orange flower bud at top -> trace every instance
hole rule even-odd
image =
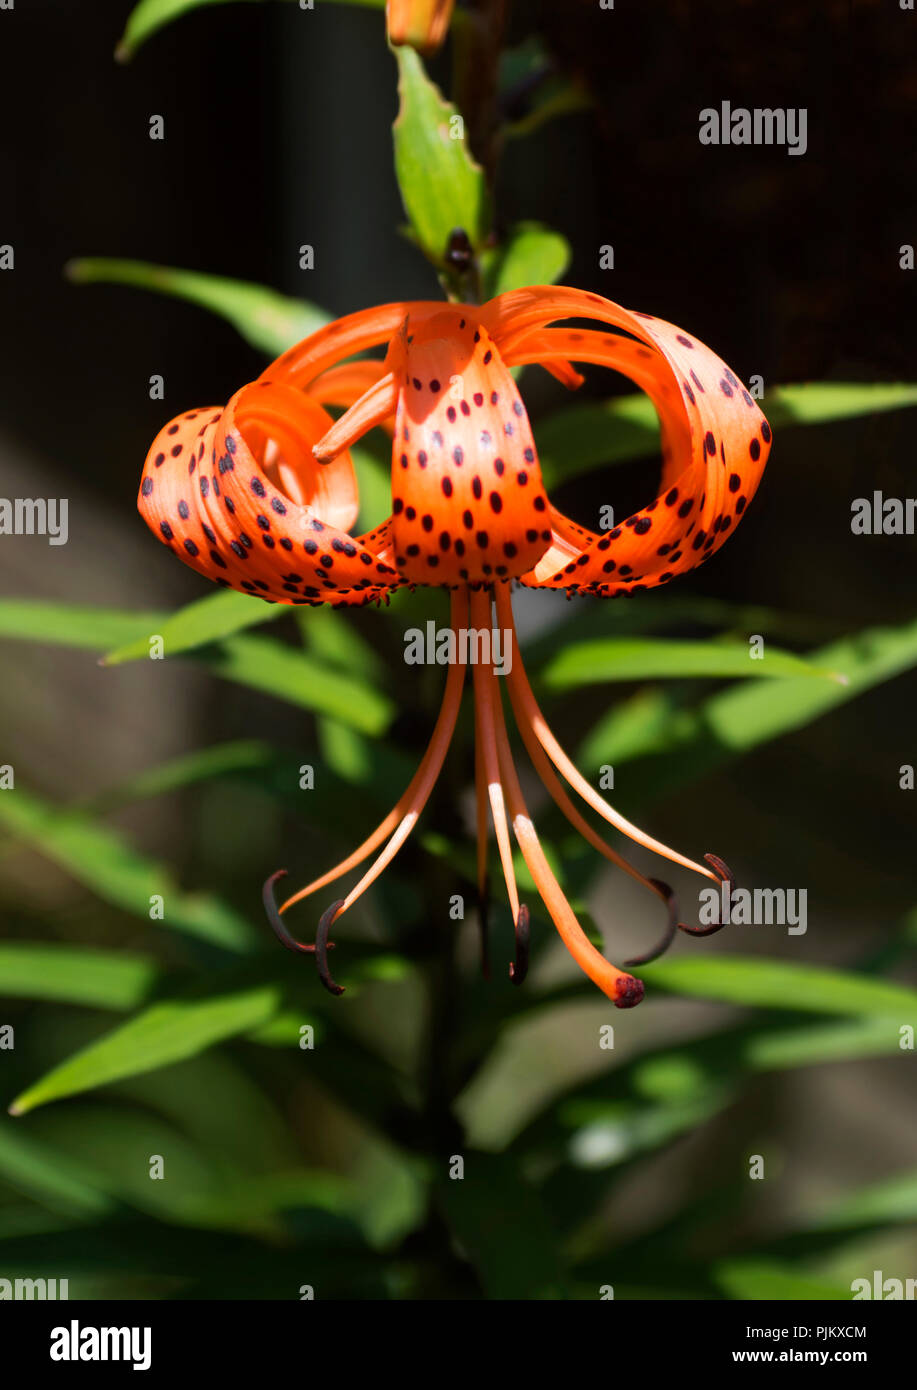
[[[394,45],[409,45],[426,54],[434,52],[441,46],[448,30],[455,0],[387,0],[386,11],[389,38]]]

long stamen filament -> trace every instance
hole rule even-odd
[[[478,724],[478,733],[491,811],[514,922],[519,914],[519,901],[512,856],[512,850],[502,785],[496,739],[498,721],[502,721],[499,694],[490,665],[477,662],[473,667],[473,682]],[[473,628],[490,633],[492,626],[491,594],[484,590],[472,591],[470,599],[471,623]]]
[[[380,857],[346,898],[337,915],[347,909],[391,860],[405,841],[427,801],[439,774],[455,728],[464,684],[464,667],[455,663],[449,669],[440,712],[427,750],[407,789],[396,805],[366,841],[336,866],[287,899],[280,908],[281,913],[362,863],[391,834],[391,839]],[[464,623],[467,611],[465,593],[459,591],[452,595],[450,616],[453,628]]]
[[[497,588],[496,601],[498,622],[512,633],[512,663],[507,679],[511,702],[520,730],[528,726],[551,761],[573,789],[605,820],[640,845],[715,882],[720,881],[713,870],[688,858],[651,837],[614,810],[585,779],[564,751],[547,724],[534,696],[522,663],[512,611],[511,597],[507,585]]]
[[[545,856],[527,808],[513,761],[497,686],[497,677],[492,668],[483,668],[491,690],[491,704],[495,718],[495,735],[501,776],[516,839],[540,895],[568,950],[587,975],[618,1007],[629,1007],[639,1002],[643,995],[643,983],[612,965],[592,944],[583,931]]]

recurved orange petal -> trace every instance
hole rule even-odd
[[[771,429],[755,401],[723,361],[707,347],[675,326],[646,314],[627,311],[600,296],[562,287],[540,287],[504,294],[479,311],[508,363],[534,360],[596,362],[627,374],[651,396],[662,423],[663,469],[657,497],[606,534],[588,532],[552,508],[552,546],[521,582],[528,584],[611,596],[660,585],[708,559],[740,520],[759,483],[771,445]],[[594,319],[632,335],[629,339],[588,330],[549,330],[547,324],[562,318]]]

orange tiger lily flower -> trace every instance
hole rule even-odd
[[[659,318],[626,310],[599,296],[564,287],[537,287],[504,294],[479,307],[429,302],[394,303],[340,318],[293,347],[222,407],[189,411],[168,424],[155,439],[144,466],[138,507],[154,534],[187,564],[217,582],[281,603],[348,605],[380,600],[405,583],[449,588],[452,630],[492,630],[493,619],[512,634],[513,650],[506,681],[512,711],[535,768],[559,809],[597,851],[649,888],[667,906],[668,924],[663,948],[683,925],[669,885],[639,873],[585,821],[566,788],[632,841],[719,884],[734,882],[723,860],[708,854],[702,864],[661,843],[620,815],[580,774],[547,725],[525,674],[512,621],[511,583],[607,597],[635,593],[661,585],[712,557],[740,520],[760,481],[771,443],[771,429],[753,398],[711,349]],[[661,423],[662,473],[656,497],[608,533],[593,533],[573,523],[547,499],[529,419],[510,368],[537,362],[571,387],[583,380],[573,364],[597,364],[624,373],[651,397]],[[643,982],[612,964],[588,940],[547,862],[525,803],[512,757],[497,674],[491,664],[473,663],[478,824],[478,887],[484,904],[489,817],[492,821],[516,931],[515,983],[526,974],[529,913],[519,898],[513,867],[510,826],[541,897],[565,944],[585,972],[621,1008],[643,998]],[[464,664],[451,664],[437,724],[416,774],[390,814],[353,854],[275,907],[275,874],[265,886],[265,902],[273,927],[289,949],[314,952],[325,987],[340,993],[327,968],[328,931],[388,865],[411,832],[439,775],[456,724],[464,682]],[[377,425],[392,434],[392,515],[368,534],[351,536],[359,497],[348,448]],[[354,887],[323,914],[314,945],[303,945],[290,936],[282,917],[292,906],[378,854]],[[387,347],[385,360],[348,360],[380,344]],[[590,320],[598,327],[553,327],[562,320]],[[345,407],[335,422],[328,406]]]
[[[436,51],[444,41],[449,28],[455,0],[387,0],[386,15],[389,39],[395,45],[410,45],[426,55]]]

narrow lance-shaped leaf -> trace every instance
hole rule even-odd
[[[132,641],[144,632],[157,631],[168,619],[168,614],[152,612],[117,610],[30,599],[1,599],[0,604],[0,637],[93,650],[101,650]]]
[[[108,653],[103,659],[103,665],[114,665],[150,657],[151,643],[155,638],[161,645],[161,655],[172,656],[220,640],[248,627],[275,620],[284,615],[285,609],[279,605],[270,605],[249,595],[233,590],[221,590],[197,599],[171,616],[151,625],[147,633]]]
[[[263,1025],[278,1008],[278,989],[264,985],[204,999],[162,1001],[93,1043],[53,1069],[17,1097],[9,1108],[11,1114],[20,1115],[48,1102],[191,1057],[215,1043]]]
[[[82,803],[77,809],[97,815],[125,805],[178,790],[199,782],[222,776],[263,769],[271,763],[274,754],[267,744],[256,740],[236,740],[177,757],[136,774]]]
[[[387,726],[395,709],[390,699],[367,683],[341,672],[329,671],[323,664],[294,649],[268,640],[242,635],[181,653],[199,662],[215,674],[316,712],[329,714],[367,734],[380,734]],[[149,651],[149,635],[158,633],[169,620],[168,615],[122,614],[108,610],[74,609],[72,622],[65,605],[19,600],[0,600],[0,637],[9,636],[30,641],[97,649],[136,641],[141,633]],[[253,600],[255,615],[260,615],[264,606]]]
[[[748,643],[708,641],[683,641],[630,637],[609,637],[575,643],[560,650],[543,668],[542,678],[549,689],[565,689],[588,684],[661,678],[784,677],[825,678],[844,683],[843,674],[817,667],[793,653],[766,645],[762,659],[754,659]]]
[[[599,402],[574,402],[537,423],[536,436],[543,475],[548,487],[564,478],[623,461],[659,452],[659,422],[651,401],[643,394],[630,394]],[[765,393],[760,404],[775,432],[797,425],[811,425],[917,406],[917,383],[872,384],[825,382],[783,385]]]
[[[188,301],[212,312],[232,324],[246,341],[272,358],[328,322],[330,316],[313,304],[284,296],[266,287],[225,277],[131,260],[99,257],[71,261],[67,268],[68,277],[76,283],[112,283],[135,286]]]
[[[207,651],[198,658],[211,670],[224,677],[307,709],[331,715],[366,734],[380,734],[387,726],[394,712],[393,701],[370,685],[329,669],[302,652],[259,637],[239,636]]]
[[[0,997],[52,1000],[89,1007],[119,1010],[138,1006],[149,992],[158,977],[158,968],[152,959],[134,954],[101,950],[90,946],[70,947],[57,943],[16,942],[0,943]]]
[[[579,751],[579,760],[583,766],[597,766],[606,761],[616,765],[645,754],[656,755],[639,780],[642,791],[649,795],[664,793],[769,740],[798,729],[863,692],[917,665],[917,621],[901,627],[869,629],[809,653],[807,660],[818,669],[844,672],[847,684],[796,678],[731,686],[691,709],[677,709],[656,698],[636,697],[644,706],[644,718],[635,720],[633,702],[615,710],[590,733]]]
[[[483,171],[471,156],[466,143],[463,118],[427,76],[421,59],[412,48],[402,47],[395,50],[399,69],[400,109],[393,128],[396,173],[404,206],[416,239],[428,258],[439,268],[444,268],[450,232],[461,227],[477,250],[487,230],[489,217],[487,190]]]
[[[0,797],[0,825],[60,866],[104,900],[150,922],[152,900],[161,898],[163,909],[162,925],[235,951],[246,948],[254,938],[252,926],[214,895],[186,893],[176,886],[168,870],[124,843],[115,831],[96,824],[80,813],[55,810],[17,786],[15,793]]]
[[[673,959],[656,962],[641,968],[641,974],[654,986],[674,993],[744,1005],[842,1015],[866,1015],[887,1017],[897,1024],[917,1024],[917,992],[904,986],[853,973],[769,959],[722,955]]]

